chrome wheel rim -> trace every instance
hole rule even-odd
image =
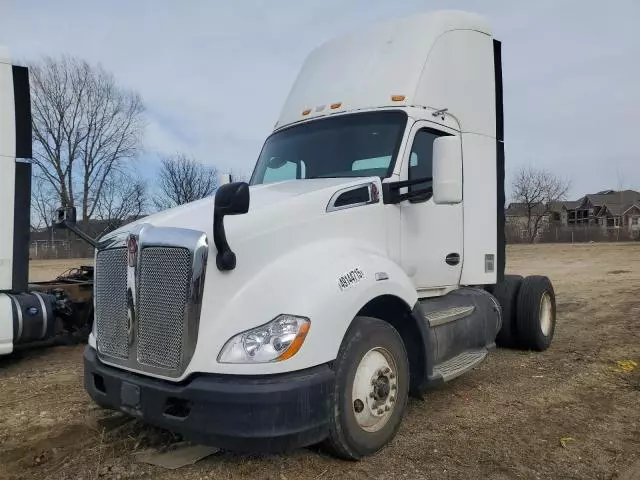
[[[375,432],[383,428],[393,413],[395,408],[398,389],[397,368],[394,358],[385,348],[377,347],[368,351],[359,362],[353,382],[351,404],[356,421],[361,428],[368,432]]]
[[[541,330],[544,336],[548,337],[550,334],[552,326],[552,320],[553,314],[551,298],[549,292],[545,292],[542,296],[540,306],[540,324]]]

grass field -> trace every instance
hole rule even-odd
[[[640,479],[640,367],[627,373],[615,362],[625,360],[640,362],[640,244],[518,245],[508,250],[508,270],[516,274],[548,274],[554,282],[558,304],[558,323],[553,346],[544,353],[497,349],[479,368],[419,400],[411,400],[400,432],[390,445],[377,455],[357,463],[338,461],[314,449],[303,449],[281,456],[249,456],[221,452],[189,467],[172,471],[134,462],[135,450],[164,444],[171,435],[95,407],[82,388],[81,346],[26,352],[0,360],[0,477],[16,479],[111,479],[150,478],[187,480],[241,478],[285,480],[354,478],[495,479]],[[63,264],[35,263],[33,277],[38,277],[49,268],[63,269]]]

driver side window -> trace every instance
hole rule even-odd
[[[412,180],[425,179],[422,182],[409,186],[408,191],[415,192],[426,189],[428,189],[424,194],[414,198],[410,201],[415,202],[428,200],[432,195],[432,178],[433,172],[432,168],[433,152],[433,146],[435,139],[445,134],[428,129],[421,129],[415,134],[410,154],[408,170],[408,180]]]

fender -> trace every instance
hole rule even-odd
[[[198,344],[190,365],[184,376],[197,372],[240,374],[267,374],[298,370],[329,362],[335,359],[344,335],[354,317],[370,300],[383,295],[393,295],[404,301],[410,308],[417,303],[417,295],[412,283],[400,267],[371,245],[349,239],[339,239],[327,241],[323,239],[303,246],[276,259],[265,267],[230,298],[215,320],[208,322],[201,320],[199,341],[206,339],[207,345]],[[242,364],[223,364],[217,362],[217,357],[224,344],[233,336],[241,332],[265,324],[283,312],[311,318],[311,327],[303,346],[295,356],[282,362]]]

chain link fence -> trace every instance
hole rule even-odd
[[[640,229],[631,229],[627,226],[621,227],[610,227],[604,228],[599,225],[568,227],[550,225],[538,234],[534,242],[537,243],[578,243],[601,242],[619,242],[640,241]],[[529,243],[529,236],[527,230],[508,225],[505,231],[507,243]]]
[[[31,242],[29,252],[29,258],[32,260],[55,259],[90,258],[94,257],[94,249],[85,242],[79,239],[71,240],[40,240]]]

